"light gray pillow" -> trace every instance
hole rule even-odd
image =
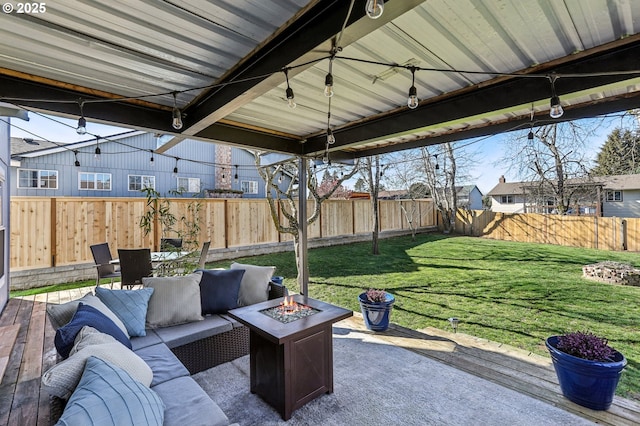
[[[137,355],[112,337],[85,325],[78,335],[70,356],[65,360],[48,369],[42,376],[42,384],[46,387],[50,394],[67,400],[75,389],[83,373],[87,359],[92,356],[99,358],[121,368],[129,373],[133,379],[148,387],[152,383],[153,373],[150,367]]]
[[[260,266],[236,263],[231,264],[230,269],[241,269],[245,270],[240,286],[238,301],[238,306],[245,306],[266,301],[268,298],[268,291],[270,280],[275,271],[275,266]]]
[[[201,313],[200,286],[201,271],[185,276],[161,277],[146,277],[142,279],[143,286],[155,289],[149,300],[146,318],[146,328],[156,328],[203,320]]]
[[[99,311],[113,321],[116,326],[128,337],[130,337],[124,324],[115,313],[108,308],[98,297],[89,292],[81,298],[62,304],[48,304],[46,310],[54,330],[57,330],[70,322],[77,309],[80,302],[87,305],[91,306]]]

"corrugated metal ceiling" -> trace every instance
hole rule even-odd
[[[161,95],[145,99],[147,109],[173,106],[172,92],[178,91],[178,104],[187,113],[185,135],[296,152],[297,144],[285,144],[286,140],[319,140],[327,128],[328,99],[322,93],[329,62],[328,58],[290,71],[290,81],[298,106],[293,111],[286,106],[283,67],[328,56],[330,44],[346,15],[347,0],[301,0],[125,1],[100,0],[85,2],[58,0],[47,4],[45,14],[0,14],[0,75],[99,97]],[[500,89],[501,78],[491,73],[545,73],[581,58],[581,52],[606,53],[617,42],[616,48],[636,47],[640,40],[640,0],[550,0],[528,1],[506,0],[387,0],[385,14],[378,22],[361,16],[364,0],[357,0],[333,66],[335,95],[331,100],[331,123],[339,140],[342,131],[355,129],[346,143],[337,143],[332,149],[368,153],[373,148],[399,149],[409,142],[427,144],[432,137],[499,123],[513,122],[514,127],[529,117],[532,103],[540,117],[547,112],[551,86],[545,81],[526,94],[516,94],[510,105],[484,105],[456,115],[442,113],[458,95],[494,86],[493,97]],[[556,85],[566,109],[616,97],[637,96],[640,73],[613,81],[591,82],[583,87],[560,77]],[[145,110],[138,119],[95,112],[94,119],[117,121],[137,128],[164,131]],[[414,112],[415,124],[368,132],[357,130],[365,123],[379,123],[382,117],[400,117]],[[413,112],[407,111],[406,100],[411,81],[410,70],[388,66],[395,63],[442,71],[417,70],[415,83],[422,105]],[[233,100],[215,101],[233,93],[231,86],[212,90],[209,84],[259,76],[267,67],[274,75],[239,88]],[[220,128],[211,126],[222,118],[225,124],[253,132],[227,139]],[[260,142],[261,135],[285,136],[281,142]],[[628,58],[628,68],[640,70],[637,56]],[[336,28],[325,37],[313,25]],[[292,52],[296,45],[313,46],[305,52]],[[309,144],[308,153],[318,152],[320,144]],[[585,66],[584,71],[613,71],[617,69],[596,69]],[[72,106],[56,111],[74,115]],[[484,103],[484,93],[472,102]],[[92,117],[91,106],[86,106],[86,115]],[[603,67],[604,59],[594,66]]]

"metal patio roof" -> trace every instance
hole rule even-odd
[[[331,99],[330,124],[337,142],[329,147],[335,158],[364,156],[529,127],[533,108],[535,126],[549,122],[550,75],[557,72],[556,89],[565,111],[562,121],[638,107],[640,96],[640,0],[386,0],[383,16],[374,20],[364,15],[365,0],[336,0],[136,0],[59,0],[45,3],[45,11],[0,14],[0,100],[55,114],[79,117],[79,101],[84,102],[83,113],[88,119],[137,129],[176,135],[164,150],[186,137],[312,157],[321,156],[326,148],[328,100],[322,93],[333,46],[337,45],[332,67],[335,94]],[[416,66],[415,81],[420,104],[415,110],[407,107],[407,94],[412,82],[409,67]],[[170,126],[174,91],[185,125],[179,132]],[[288,109],[285,94],[285,67],[298,107]]]

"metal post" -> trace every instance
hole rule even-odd
[[[299,284],[301,293],[306,299],[308,296],[308,264],[307,241],[307,188],[306,184],[307,180],[307,159],[300,155],[298,170],[298,201],[299,205],[298,210],[299,215],[298,219],[299,233],[299,245],[300,267],[301,267]]]

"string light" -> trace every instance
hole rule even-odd
[[[296,108],[297,104],[294,100],[294,96],[293,89],[290,87],[288,77],[288,70],[286,67],[284,71],[287,85],[286,91],[285,92],[288,103],[289,108],[293,109]]]
[[[96,138],[96,147],[94,153],[94,159],[98,161],[101,159],[101,150],[99,146],[99,138]]]
[[[550,100],[550,117],[556,119],[561,117],[564,112],[562,107],[560,103],[560,100],[556,93],[555,86],[555,82],[558,76],[554,74],[548,77],[551,83],[552,96]]]
[[[173,176],[176,177],[177,177],[178,173],[178,164],[179,158],[177,157],[175,157],[175,165],[173,171]]]
[[[533,104],[532,104],[530,116],[530,128],[529,132],[527,136],[528,140],[533,140],[534,138],[533,127],[534,113]]]
[[[78,152],[79,151],[75,150],[73,151],[75,159],[75,163],[74,163],[76,167],[80,167],[80,163],[77,156]]]
[[[234,183],[235,182],[237,184],[239,179],[238,172],[238,165],[234,165],[235,167]]]
[[[226,170],[223,166],[222,170],[221,179],[223,179],[224,180],[226,176],[225,175],[225,170]]]
[[[278,179],[278,183],[282,183],[283,181],[284,176],[284,172],[282,170]]]
[[[172,121],[172,125],[174,129],[178,130],[182,129],[183,125],[182,118],[182,114],[180,110],[177,105],[177,92],[174,91],[173,94],[174,101],[174,105],[172,113],[173,120]]]
[[[372,19],[378,19],[383,14],[384,6],[384,0],[368,0],[365,6],[365,10],[368,17]]]
[[[439,168],[438,158],[438,154],[434,154],[436,164],[435,165],[435,170],[438,170]]]
[[[415,75],[416,67],[410,67],[410,68],[412,75],[412,85],[409,90],[408,99],[407,104],[410,109],[414,109],[418,107],[419,101],[417,95],[417,90],[415,86]]]
[[[84,101],[80,99],[78,102],[80,110],[80,117],[78,120],[78,124],[76,130],[77,134],[82,135],[86,134],[87,133],[86,128],[86,119],[85,119],[83,111]]]
[[[150,166],[153,166],[154,164],[154,152],[153,150],[149,150],[151,155],[150,158]]]
[[[329,63],[329,70],[325,78],[325,84],[324,93],[325,97],[327,97],[331,98],[334,94],[333,88],[334,80],[333,82],[332,67],[334,58],[336,53],[335,48],[333,48]]]

